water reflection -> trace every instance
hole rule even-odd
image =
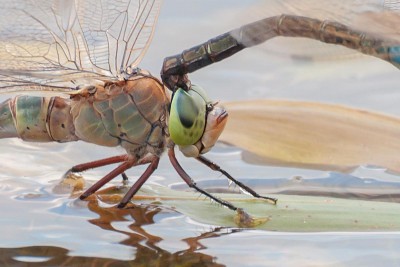
[[[105,230],[123,234],[127,237],[118,243],[134,248],[135,254],[132,260],[119,260],[99,257],[69,256],[70,251],[61,247],[51,246],[30,246],[18,248],[4,248],[0,249],[0,266],[21,266],[25,263],[30,266],[213,266],[217,267],[225,265],[216,262],[216,257],[200,252],[206,248],[200,241],[204,239],[215,237],[228,234],[232,232],[230,229],[216,228],[193,237],[189,237],[182,240],[187,244],[188,248],[186,249],[173,252],[161,248],[158,244],[163,238],[149,233],[142,227],[155,223],[172,212],[160,207],[151,205],[133,206],[131,208],[122,210],[115,208],[104,208],[99,206],[97,201],[91,200],[88,205],[89,209],[97,214],[99,217],[95,219],[90,219],[89,222]],[[118,222],[129,222],[128,227],[124,230],[119,229],[113,225],[118,225]]]
[[[72,256],[68,255],[68,250],[59,247],[43,246],[31,246],[33,247],[13,248],[4,248],[0,250],[1,266],[25,266],[23,262],[30,266],[197,266],[226,266],[221,264],[215,263],[213,258],[208,255],[196,252],[189,251],[179,252],[171,254],[164,251],[155,251],[149,248],[142,247],[142,248],[138,250],[137,257],[131,261],[125,261],[103,258]]]
[[[149,233],[142,226],[157,223],[156,216],[162,217],[171,212],[164,208],[157,206],[150,205],[132,206],[130,208],[122,210],[114,207],[106,208],[99,206],[97,201],[91,200],[88,206],[90,210],[98,214],[99,218],[90,220],[91,223],[105,230],[112,231],[124,234],[128,237],[119,243],[136,248],[135,260],[128,262],[134,266],[225,266],[215,262],[215,258],[209,255],[198,252],[206,247],[201,244],[200,240],[221,235],[220,233],[223,228],[219,227],[207,232],[202,233],[197,236],[186,238],[182,240],[187,243],[188,249],[178,251],[173,253],[163,249],[157,245],[163,238]],[[120,230],[112,225],[117,222],[126,222],[127,220],[129,223],[127,230]],[[229,233],[229,230],[224,233]]]

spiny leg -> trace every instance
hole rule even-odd
[[[215,171],[219,171],[221,173],[237,185],[242,189],[253,196],[257,198],[261,198],[273,202],[273,204],[276,204],[278,200],[275,198],[268,197],[259,195],[259,194],[249,187],[245,185],[231,176],[231,175],[224,170],[220,168],[220,166],[202,156],[200,156],[196,158],[196,159],[210,168]]]
[[[121,174],[128,169],[135,165],[137,162],[134,158],[130,158],[126,156],[125,157],[126,162],[124,162],[105,176],[94,184],[81,195],[80,198],[82,200],[86,198],[90,195],[97,191],[97,190],[117,176]]]
[[[125,195],[121,201],[118,206],[118,208],[122,208],[126,206],[126,205],[132,198],[146,181],[155,170],[157,169],[159,161],[159,157],[153,156],[146,161],[141,161],[140,164],[150,163],[150,164],[145,171],[129,190]]]
[[[173,166],[178,173],[181,177],[187,184],[190,188],[193,188],[202,194],[205,195],[213,200],[218,203],[232,210],[236,211],[239,209],[238,208],[229,202],[226,201],[213,196],[209,193],[198,187],[191,177],[185,172],[177,160],[175,156],[174,147],[170,147],[168,151],[168,155],[171,162]]]

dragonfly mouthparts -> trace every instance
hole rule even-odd
[[[218,116],[217,121],[219,123],[220,123],[226,119],[228,118],[228,112],[225,110]]]

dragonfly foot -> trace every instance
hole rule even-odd
[[[121,209],[126,208],[124,207],[128,204],[126,203],[124,203],[120,202],[117,206],[117,208]]]
[[[261,198],[268,200],[270,202],[272,202],[272,204],[277,205],[278,199],[276,198],[267,197],[261,196]]]
[[[86,192],[82,194],[81,194],[79,198],[80,200],[84,200],[89,196],[91,195],[89,194],[85,194]]]

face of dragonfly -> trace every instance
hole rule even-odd
[[[216,103],[211,102],[202,88],[192,84],[192,88],[188,91],[181,89],[176,90],[173,95],[171,103],[169,122],[168,128],[169,128],[170,137],[174,143],[178,145],[182,153],[188,157],[196,157],[209,151],[215,144],[223,130],[227,121],[228,114],[224,108]]]

